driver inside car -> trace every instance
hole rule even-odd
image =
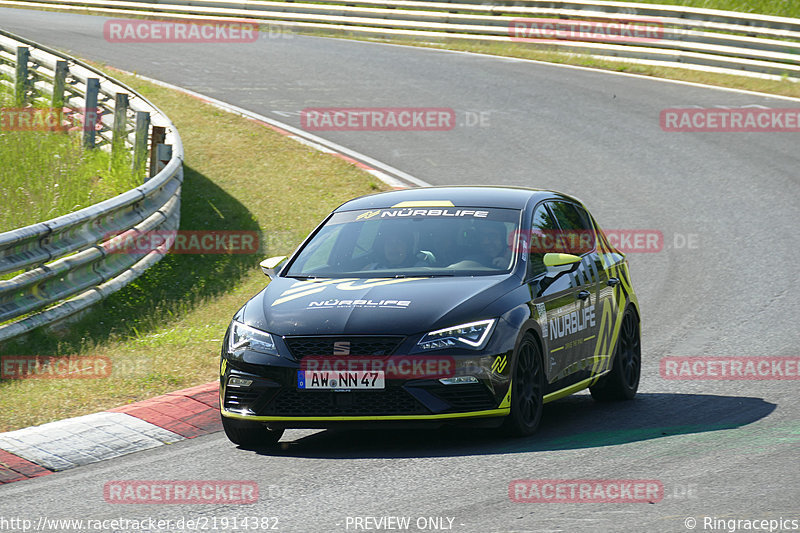
[[[487,267],[504,268],[508,267],[510,260],[510,249],[507,242],[505,226],[501,223],[486,222],[479,227],[477,234],[477,241],[478,247],[476,260]]]
[[[432,252],[426,251],[414,252],[414,237],[412,233],[399,228],[391,228],[380,232],[376,238],[374,248],[377,261],[365,266],[366,270],[378,270],[402,268],[416,266],[432,266],[435,262],[435,258]]]

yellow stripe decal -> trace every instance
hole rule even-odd
[[[307,290],[315,287],[324,286],[346,281],[351,281],[358,278],[347,278],[345,279],[335,279],[320,281],[322,280],[315,280],[301,281],[295,284],[290,288],[283,292],[280,296],[284,296],[289,294]]]
[[[452,201],[443,200],[437,201],[426,201],[404,201],[399,203],[392,206],[392,208],[402,208],[425,207],[454,207]]]
[[[498,407],[498,408],[503,409],[510,409],[511,401],[511,394],[512,390],[513,380],[509,382],[509,385],[507,393],[505,397]]]
[[[377,286],[382,286],[419,280],[425,278],[411,277],[408,278],[380,278],[366,282],[354,285],[354,281],[347,281],[337,285],[335,289],[342,290],[350,290],[354,291]]]
[[[288,301],[306,296],[324,291],[326,287],[317,287],[306,291],[282,297],[275,300],[270,306],[274,306]]]
[[[603,375],[609,371],[607,371],[598,375],[583,380],[575,384],[553,392],[544,396],[543,403],[547,403],[559,399],[584,389],[591,385],[593,380]]]
[[[220,413],[224,416],[231,418],[246,420],[266,422],[278,422],[282,421],[289,422],[296,421],[300,422],[307,421],[378,421],[401,420],[434,420],[451,419],[507,416],[510,412],[510,408],[498,408],[489,410],[461,413],[436,414],[432,415],[396,415],[374,416],[333,416],[329,417],[255,416],[242,415],[237,413],[233,413],[223,409]]]

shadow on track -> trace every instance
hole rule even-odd
[[[617,403],[597,403],[586,394],[575,395],[546,405],[542,422],[536,434],[525,438],[505,438],[496,430],[460,428],[443,428],[439,430],[326,430],[292,441],[290,430],[277,448],[258,450],[261,455],[335,459],[350,458],[400,458],[499,454],[603,447],[678,435],[734,429],[757,421],[769,415],[777,406],[759,398],[727,396],[661,393],[640,393],[634,401]]]

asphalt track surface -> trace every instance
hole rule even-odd
[[[505,184],[557,189],[580,197],[605,228],[656,229],[664,234],[664,249],[656,253],[630,253],[628,258],[643,317],[643,377],[636,401],[602,406],[583,393],[547,405],[540,432],[529,438],[510,441],[477,431],[405,432],[286,431],[281,450],[256,452],[238,449],[219,433],[0,488],[0,516],[97,519],[274,516],[280,531],[354,531],[355,517],[408,516],[415,531],[418,517],[450,517],[455,532],[544,531],[688,531],[686,517],[697,519],[694,531],[715,531],[707,519],[800,519],[800,414],[795,381],[679,381],[662,379],[658,362],[664,356],[798,356],[800,304],[791,287],[797,287],[800,259],[796,222],[800,207],[798,133],[672,133],[661,130],[658,113],[667,106],[800,108],[800,102],[521,61],[406,47],[297,36],[237,44],[110,44],[103,39],[103,18],[0,8],[0,27],[74,54],[175,84],[298,126],[300,110],[309,107],[445,107],[454,109],[460,125],[444,132],[322,132],[318,134],[434,184]],[[113,505],[103,501],[103,486],[108,480],[237,479],[258,481],[262,491],[255,505]],[[518,479],[638,479],[662,481],[666,497],[658,503],[516,503],[509,500],[509,482]],[[468,117],[485,117],[482,126],[467,126]],[[695,247],[675,247],[691,237]]]

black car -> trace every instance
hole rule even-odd
[[[585,207],[576,199],[553,191],[492,187],[441,187],[410,189],[369,195],[345,203],[328,216],[290,257],[270,258],[260,265],[272,281],[236,313],[223,341],[220,371],[221,415],[228,439],[244,447],[276,443],[286,428],[323,428],[368,425],[432,426],[461,423],[498,427],[513,435],[528,435],[536,429],[545,403],[587,388],[596,400],[632,399],[638,388],[641,363],[639,310],[624,255],[612,247]]]

